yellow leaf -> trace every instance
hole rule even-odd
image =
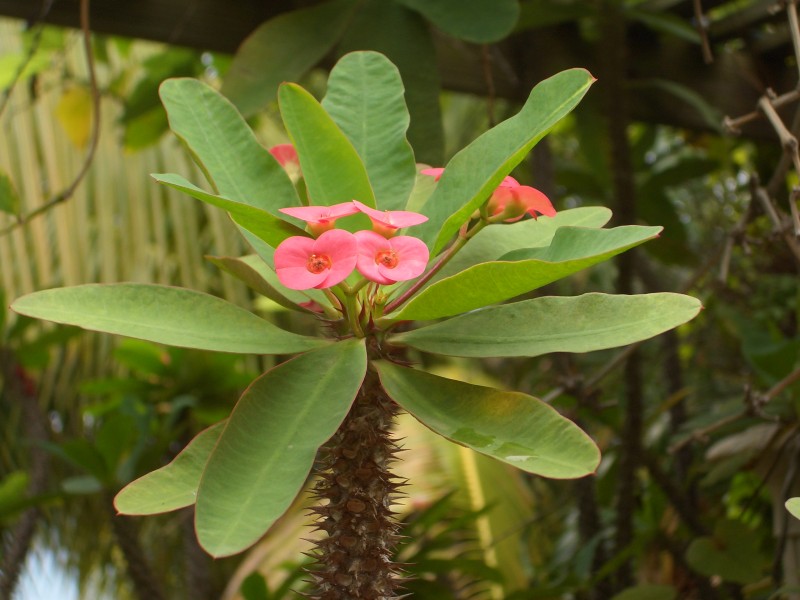
[[[87,143],[91,131],[92,115],[92,100],[90,91],[83,87],[73,86],[64,91],[55,110],[56,117],[64,129],[68,137],[76,147],[83,148]]]

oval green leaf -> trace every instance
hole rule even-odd
[[[553,352],[571,352],[580,353],[626,345],[647,339],[678,326],[694,318],[702,307],[699,300],[682,294],[660,293],[629,296],[593,293],[574,297],[545,297],[482,309],[421,328],[391,336],[390,343],[403,344],[431,353],[468,357],[490,357],[537,356]]]
[[[343,54],[348,51],[369,49],[384,54],[399,69],[405,89],[405,98],[411,118],[408,136],[418,162],[438,165],[442,163],[444,151],[444,141],[440,101],[441,85],[439,71],[435,60],[430,59],[437,54],[429,24],[418,13],[396,3],[378,0],[360,3],[338,49]]]
[[[18,313],[33,317],[76,326],[91,330],[127,336],[174,346],[235,353],[270,354],[289,354],[327,345],[325,340],[298,335],[284,330],[246,310],[219,298],[203,293],[180,288],[146,284],[123,283],[105,285],[93,284],[39,291],[19,298],[10,307]]]
[[[520,112],[483,134],[453,157],[448,164],[436,189],[421,210],[430,220],[415,228],[415,235],[426,242],[434,255],[440,251],[516,165],[520,163],[537,142],[562,118],[574,108],[588,90],[594,79],[588,71],[581,69],[571,69],[550,77],[535,86]]]
[[[800,520],[800,497],[789,498],[785,503],[785,506],[791,515]]]
[[[515,297],[566,277],[603,261],[657,236],[661,227],[624,226],[611,229],[594,229],[563,227],[556,229],[549,246],[536,248],[519,249],[510,253],[501,261],[480,263],[452,276],[443,279],[427,287],[410,300],[400,311],[388,316],[401,320],[430,320],[462,313]]]
[[[237,403],[203,473],[198,491],[195,517],[196,531],[201,544],[213,557],[226,556],[242,551],[257,541],[289,506],[305,482],[319,447],[333,435],[346,416],[366,373],[367,360],[364,340],[350,339],[298,356],[272,369],[253,382]]]
[[[186,146],[203,171],[216,192],[235,201],[254,206],[280,217],[279,208],[299,205],[300,201],[290,179],[282,167],[260,143],[237,110],[229,101],[209,86],[195,79],[180,78],[165,81],[159,88],[159,93],[168,115],[170,127]]]
[[[115,497],[114,505],[118,513],[129,515],[149,515],[167,512],[193,505],[196,499],[197,490],[204,467],[225,425],[225,420],[204,430],[192,439],[189,443],[168,465],[144,475],[125,486]]]
[[[578,478],[593,473],[599,464],[600,454],[596,444],[581,429],[550,406],[531,396],[517,392],[508,392],[439,377],[428,373],[381,361],[376,363],[382,384],[389,396],[428,428],[454,442],[528,472],[556,479]]]
[[[405,206],[416,178],[414,154],[405,136],[409,125],[409,114],[405,103],[403,83],[396,67],[383,55],[375,52],[355,52],[345,55],[339,61],[329,75],[327,92],[322,104],[353,145],[364,163],[375,195],[377,207],[383,210],[402,210]]]
[[[301,167],[312,205],[329,205],[356,200],[375,208],[375,198],[365,166],[353,145],[338,126],[318,102],[305,90],[296,84],[285,84],[280,87],[278,94],[281,114],[286,128],[298,153]]]

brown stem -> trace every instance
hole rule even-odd
[[[144,550],[140,542],[136,525],[129,517],[118,515],[114,512],[112,500],[109,496],[107,500],[111,521],[111,525],[116,541],[124,556],[126,561],[129,575],[134,585],[136,596],[141,600],[162,600],[166,598],[161,585],[154,573],[148,561]]]
[[[308,597],[320,600],[391,600],[400,598],[394,593],[401,581],[397,575],[398,568],[392,559],[399,526],[391,509],[399,487],[403,485],[391,472],[390,468],[399,449],[390,432],[397,409],[396,405],[387,397],[374,373],[369,372],[348,416],[323,450],[315,494],[324,503],[311,511],[319,516],[317,527],[328,535],[318,542],[314,555],[320,565],[312,573],[317,589]]]

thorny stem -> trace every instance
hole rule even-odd
[[[318,516],[317,527],[328,535],[317,543],[315,556],[320,566],[311,573],[317,588],[309,597],[318,600],[396,600],[395,589],[402,583],[392,559],[399,526],[391,507],[403,482],[392,475],[390,468],[399,449],[390,432],[397,407],[385,394],[375,373],[369,372],[346,419],[322,451],[315,494],[324,503],[311,510]]]

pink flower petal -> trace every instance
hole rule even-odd
[[[334,228],[336,219],[358,213],[358,209],[351,202],[347,202],[329,206],[313,206],[281,208],[279,211],[304,221],[308,223],[308,228],[314,236],[318,236],[325,232]]]
[[[274,256],[275,269],[279,279],[287,288],[299,290],[330,287],[343,281],[355,268],[357,259],[358,245],[354,235],[342,230],[332,230],[324,233],[316,240],[300,236],[294,236],[286,239],[276,248]]]
[[[428,262],[429,254],[427,247],[421,240],[408,236],[400,236],[396,238],[387,239],[373,231],[360,231],[355,234],[358,241],[359,253],[357,268],[361,274],[372,281],[382,284],[389,284],[415,278],[423,273]]]
[[[537,213],[549,216],[554,216],[556,212],[549,199],[540,191],[530,186],[521,185],[510,177],[507,177],[493,193],[488,204],[489,213],[494,216],[504,212],[510,215],[504,222],[514,222],[520,220],[526,213],[536,218]]]
[[[363,230],[359,231],[354,234],[358,243],[358,256],[356,268],[363,276],[372,281],[381,284],[391,284],[396,281],[387,278],[381,274],[375,261],[375,258],[380,252],[392,249],[388,239],[372,231]]]
[[[556,216],[556,211],[551,202],[544,193],[537,189],[529,186],[519,186],[517,195],[526,208],[526,212],[536,217],[535,211],[546,216]]]
[[[441,177],[445,170],[444,168],[428,168],[420,171],[421,174],[428,175],[434,177],[435,181],[439,181]]]
[[[385,229],[389,229],[391,234],[394,230],[419,224],[428,220],[427,217],[419,213],[408,211],[382,211],[371,208],[356,200],[353,200],[353,205],[361,212],[368,215],[377,231],[384,233]]]
[[[311,223],[319,223],[323,222],[334,221],[338,218],[355,214],[360,211],[351,202],[347,202],[329,206],[309,206],[281,208],[279,211],[304,221]]]

